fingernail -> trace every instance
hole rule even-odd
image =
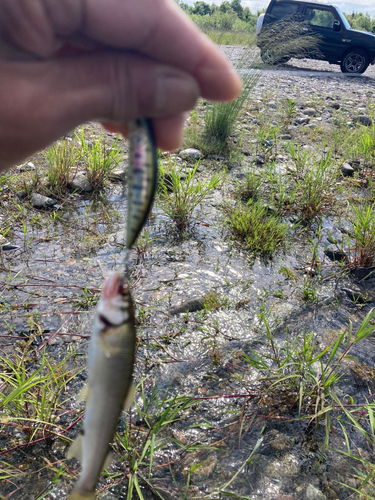
[[[188,73],[170,68],[163,67],[159,67],[157,71],[157,76],[155,102],[155,113],[162,116],[176,114],[193,108],[200,94],[200,90],[197,81]]]

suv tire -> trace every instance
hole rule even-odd
[[[367,54],[364,50],[357,48],[359,49],[351,49],[345,53],[340,64],[341,71],[344,73],[361,74],[365,72],[369,64],[369,58]]]

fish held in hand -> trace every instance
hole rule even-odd
[[[135,351],[135,330],[134,307],[129,288],[124,282],[122,275],[113,272],[105,281],[97,308],[89,349],[88,362],[88,382],[80,396],[86,397],[86,410],[82,432],[72,444],[68,452],[67,458],[75,457],[80,460],[82,467],[81,475],[72,494],[67,500],[94,500],[96,485],[101,472],[110,465],[109,444],[113,438],[120,415],[123,408],[130,405],[134,394],[132,379]]]
[[[141,119],[132,124],[129,129],[130,151],[130,163],[128,183],[128,207],[127,224],[126,247],[130,249],[138,237],[149,214],[154,198],[156,190],[158,171],[156,148],[154,138],[151,122],[149,119]]]

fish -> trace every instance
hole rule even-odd
[[[88,379],[87,384],[81,392],[81,397],[86,397],[86,410],[81,433],[71,446],[66,458],[76,457],[80,460],[82,467],[80,476],[71,495],[67,500],[95,500],[95,490],[100,473],[110,465],[111,459],[109,452],[109,445],[114,436],[120,415],[124,407],[130,406],[134,395],[134,388],[132,377],[135,354],[135,329],[134,306],[129,288],[120,273],[111,273],[105,280],[96,312],[88,354]]]
[[[158,168],[157,155],[153,130],[150,119],[139,119],[129,125],[130,157],[130,165],[128,177],[128,200],[127,223],[126,248],[130,249],[139,235],[151,209],[155,195],[158,175]]]

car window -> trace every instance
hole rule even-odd
[[[333,29],[335,18],[331,11],[315,8],[306,8],[305,21],[309,23],[310,25],[315,26],[329,28]]]
[[[272,9],[269,14],[274,19],[281,19],[286,16],[294,14],[298,9],[300,4],[296,3],[287,2],[283,2],[281,3],[275,3],[272,8]]]

